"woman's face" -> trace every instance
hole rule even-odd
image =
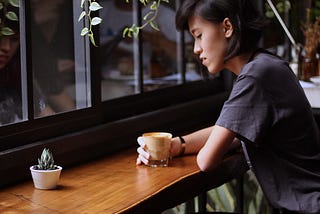
[[[19,46],[20,42],[19,36],[15,34],[16,35],[6,36],[2,36],[0,39],[0,70],[4,68],[9,62],[12,58],[16,52]]]
[[[228,35],[226,35],[226,29],[224,23],[218,24],[214,24],[204,19],[199,16],[193,16],[188,20],[189,28],[190,32],[194,38],[194,54],[198,55],[203,65],[207,67],[208,71],[213,74],[215,74],[225,68],[224,59],[226,54],[227,48],[227,41]]]

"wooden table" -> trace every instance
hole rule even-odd
[[[97,161],[88,163],[77,167],[63,170],[58,188],[55,190],[39,190],[34,188],[31,180],[28,182],[15,186],[0,190],[0,213],[95,213],[156,213],[175,206],[196,196],[203,192],[218,186],[243,173],[247,170],[245,162],[242,154],[235,154],[226,158],[224,162],[215,170],[209,173],[200,172],[196,164],[196,156],[189,156],[172,159],[169,167],[163,168],[153,168],[146,166],[135,166],[136,154],[135,149],[130,149],[120,153],[116,154]]]

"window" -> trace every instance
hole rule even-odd
[[[13,108],[7,108],[18,112],[9,122],[1,123],[2,138],[4,142],[0,144],[0,151],[78,130],[148,112],[210,94],[215,92],[206,92],[199,87],[200,94],[184,92],[183,87],[193,90],[193,88],[184,83],[202,81],[202,77],[195,65],[197,65],[192,56],[192,49],[191,38],[187,35],[183,35],[186,42],[185,50],[187,54],[181,58],[176,50],[177,35],[173,24],[169,26],[160,23],[161,32],[151,31],[145,32],[142,37],[158,38],[158,33],[170,35],[168,48],[154,50],[142,39],[143,54],[141,58],[141,71],[135,71],[134,66],[133,42],[122,38],[122,26],[132,24],[132,8],[136,11],[136,6],[120,1],[106,0],[100,1],[106,13],[101,15],[104,21],[100,29],[100,40],[99,47],[93,47],[87,38],[79,35],[85,23],[78,22],[78,17],[81,12],[80,3],[76,0],[33,0],[29,1],[20,1],[20,5],[16,10],[20,17],[16,23],[15,39],[19,40],[20,48],[16,52],[17,56],[14,65],[16,69],[12,74],[16,75],[12,78],[16,83],[17,97]],[[171,4],[163,7],[162,15],[168,16],[166,20],[173,18],[175,5]],[[111,12],[120,4],[129,8],[130,12],[113,16]],[[109,29],[108,23],[117,21],[126,23],[117,25],[115,29]],[[156,98],[157,94],[168,96],[167,100],[158,103]],[[127,55],[122,52],[118,54],[115,49],[120,48],[128,51]],[[156,56],[151,51],[160,51],[160,56]],[[171,90],[177,91],[176,96],[172,96]],[[111,7],[105,3],[117,3]],[[187,73],[185,73],[183,66],[187,67]],[[187,66],[181,63],[188,62]],[[7,115],[4,110],[2,115]]]
[[[3,143],[0,143],[0,150],[3,150],[30,143],[36,140],[67,133],[69,128],[51,128],[64,124],[74,130],[69,124],[74,122],[74,115],[86,114],[85,118],[92,117],[92,96],[91,89],[92,77],[91,73],[89,43],[86,38],[80,36],[80,32],[83,26],[78,21],[78,17],[81,11],[78,1],[56,0],[48,0],[42,1],[33,0],[29,1],[21,1],[18,7],[9,6],[5,9],[14,11],[19,17],[18,21],[4,22],[14,31],[14,35],[1,37],[1,45],[2,53],[12,57],[3,57],[1,70],[6,72],[0,72],[1,99],[0,110],[0,121]],[[79,111],[83,109],[87,109],[85,113]],[[82,123],[75,126],[87,126]],[[42,131],[52,129],[48,132]]]
[[[1,27],[3,34],[0,38],[0,91],[1,89],[0,98],[0,126],[2,126],[14,123],[25,120],[27,117],[26,104],[25,106],[26,100],[23,92],[25,88],[25,84],[22,79],[21,64],[20,33],[19,19],[15,20],[6,17],[6,13],[9,12],[13,13],[19,18],[19,8],[11,5],[12,4],[7,4],[4,8],[0,9],[1,23]]]
[[[74,25],[79,24],[74,21],[73,2],[62,0],[51,0],[41,1],[31,0],[31,39],[32,61],[33,89],[34,113],[35,117],[47,116],[53,114],[89,107],[91,106],[90,87],[90,72],[85,69],[85,48],[79,37],[78,33],[74,33]]]
[[[0,186],[29,177],[28,164],[35,161],[33,155],[47,146],[54,152],[57,159],[62,165],[67,166],[135,145],[135,137],[145,129],[167,129],[175,133],[205,125],[213,121],[226,95],[226,90],[222,76],[218,78],[204,79],[196,68],[191,54],[184,55],[184,51],[193,52],[190,45],[184,47],[179,39],[181,51],[176,51],[175,44],[168,48],[174,55],[167,67],[161,67],[168,60],[160,50],[160,57],[155,57],[147,46],[142,46],[144,54],[138,57],[138,64],[136,63],[138,51],[132,52],[132,46],[136,49],[136,40],[129,45],[119,34],[119,30],[111,31],[104,24],[109,20],[123,20],[122,16],[112,16],[111,19],[105,18],[100,31],[99,47],[93,47],[87,37],[79,36],[84,23],[77,21],[81,10],[79,0],[34,0],[26,1],[20,0],[19,13],[19,21],[14,39],[19,41],[20,45],[16,52],[19,56],[13,65],[17,68],[15,78],[17,98],[12,106],[18,109],[6,108],[19,112],[9,122],[0,126],[0,161],[7,161],[0,165],[0,174],[9,176],[1,178]],[[126,54],[116,54],[115,47],[131,50]],[[1,100],[5,90],[2,90],[4,78],[0,72]],[[18,168],[17,175],[11,177],[7,171]],[[190,116],[188,108],[192,108],[194,117],[191,121],[185,119]],[[99,29],[95,28],[95,35],[99,35]],[[6,39],[1,39],[0,48]],[[1,110],[1,119],[5,112]],[[184,66],[189,69],[186,74]],[[209,111],[214,113],[208,116]],[[141,69],[136,70],[135,65]],[[136,5],[132,6],[136,11]]]
[[[107,100],[119,97],[126,96],[141,92],[138,85],[139,70],[134,68],[134,48],[133,39],[128,37],[124,38],[122,34],[125,27],[130,27],[133,22],[133,5],[123,0],[103,0],[99,2],[103,8],[100,12],[100,17],[104,20],[100,27],[101,79],[101,90],[102,100]],[[142,46],[141,68],[143,85],[142,91],[144,92],[175,85],[181,83],[181,75],[178,71],[177,64],[177,32],[175,28],[175,9],[173,5],[161,4],[159,11],[160,14],[157,19],[157,26],[162,31],[157,31],[148,26],[141,31]],[[201,76],[197,72],[192,54],[188,54],[187,60],[188,60],[186,77],[187,81],[201,80]],[[186,35],[186,41],[189,53],[191,52],[190,47],[192,41],[191,36]],[[149,11],[149,7],[142,7],[140,16],[144,17]]]
[[[172,53],[172,58],[166,63],[168,58],[161,49],[160,56],[155,57],[149,44],[144,45],[141,66],[141,71],[135,71],[134,64],[135,56],[132,51],[134,42],[122,38],[122,25],[114,30],[108,28],[108,22],[123,21],[130,26],[132,22],[132,8],[136,11],[136,6],[120,1],[100,1],[106,13],[101,15],[104,21],[100,28],[100,43],[98,47],[92,47],[88,39],[79,35],[85,23],[78,22],[78,17],[81,12],[80,3],[76,0],[71,1],[63,0],[32,0],[30,1],[20,1],[20,6],[16,9],[19,16],[19,22],[15,22],[17,30],[14,38],[20,41],[20,49],[17,49],[17,59],[14,65],[17,70],[13,72],[17,87],[17,98],[15,106],[18,110],[7,108],[16,111],[20,111],[18,115],[1,127],[3,143],[0,144],[1,151],[23,145],[97,125],[137,115],[207,95],[214,92],[206,92],[199,87],[201,94],[183,92],[184,87],[192,91],[192,87],[184,83],[191,81],[201,81],[202,77],[195,71],[194,60],[191,54],[186,55],[190,72],[185,75],[181,66],[185,61],[180,60],[180,66],[177,62],[181,56],[177,54],[176,47],[177,35],[172,23],[164,33],[170,35],[170,45],[168,45],[168,55]],[[112,6],[103,5],[110,2],[129,7],[130,11],[123,15],[109,16],[113,10]],[[170,4],[162,9],[170,12],[170,17],[174,16],[175,5]],[[192,52],[190,38],[185,34],[189,46],[185,46],[188,53]],[[120,47],[125,50],[129,50],[127,54],[123,52],[118,53],[114,50]],[[154,31],[148,31],[144,35],[156,35]],[[172,96],[171,90],[176,91],[176,96]],[[160,100],[155,96],[163,96]],[[126,17],[130,17],[129,23]],[[168,67],[162,67],[165,63]],[[99,35],[98,30],[95,35]],[[18,37],[18,33],[23,36]]]

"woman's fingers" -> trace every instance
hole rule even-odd
[[[144,148],[145,146],[145,144],[143,140],[143,136],[142,138],[141,136],[137,138],[137,141],[140,146],[140,147]]]
[[[149,159],[150,155],[149,153],[145,151],[142,147],[139,147],[137,150],[137,151],[139,154],[140,155],[146,159]]]
[[[139,165],[143,163],[144,164],[148,164],[150,156],[150,154],[144,150],[145,146],[145,144],[142,137],[141,136],[137,138],[137,141],[140,146],[141,147],[138,147],[137,151],[139,155],[138,156],[137,161],[136,159],[136,164]]]
[[[136,161],[136,165],[141,165],[142,163],[142,162],[139,157],[139,155]]]
[[[144,157],[143,156],[139,154],[139,155],[137,159],[137,165],[139,165],[143,163],[143,164],[147,165],[149,161],[149,160]]]

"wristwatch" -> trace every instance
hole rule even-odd
[[[183,137],[182,136],[178,136],[178,137],[180,140],[181,146],[180,151],[178,156],[180,156],[184,155],[185,151],[185,141]]]

